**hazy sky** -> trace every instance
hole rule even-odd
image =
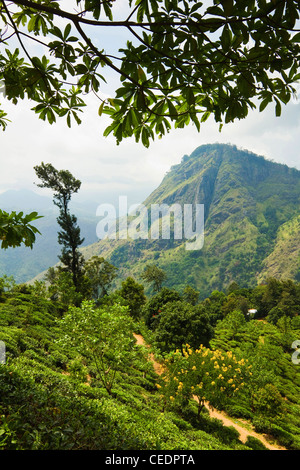
[[[33,167],[43,161],[52,163],[57,169],[69,169],[73,175],[83,181],[79,197],[90,198],[99,203],[113,202],[119,195],[127,195],[131,202],[141,202],[158,186],[166,172],[173,165],[180,162],[183,155],[189,154],[197,147],[203,144],[218,142],[223,143],[230,143],[264,156],[269,159],[300,169],[300,103],[294,102],[283,108],[281,118],[275,118],[273,105],[262,113],[250,112],[247,119],[228,125],[224,125],[222,132],[218,132],[218,126],[212,118],[202,125],[202,129],[199,134],[194,126],[174,131],[160,140],[158,138],[147,150],[133,139],[124,140],[118,147],[113,137],[103,138],[103,131],[108,124],[109,118],[97,114],[99,103],[92,95],[87,97],[88,106],[83,115],[83,123],[78,127],[75,123],[70,130],[63,119],[52,126],[40,120],[30,109],[33,105],[22,101],[16,107],[1,97],[0,102],[12,121],[5,132],[0,133],[1,164],[0,177],[0,192],[10,189],[28,188],[45,195],[45,190],[38,189],[34,184],[37,180]],[[107,34],[106,41],[110,40],[111,35]]]

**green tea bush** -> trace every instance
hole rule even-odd
[[[271,423],[266,417],[258,416],[254,416],[253,421],[252,421],[255,431],[259,433],[263,433],[267,434],[270,433],[271,427]]]
[[[88,373],[88,369],[83,363],[83,358],[81,357],[76,357],[76,358],[70,361],[67,366],[67,370],[70,374],[71,376],[72,377],[81,382],[86,382],[87,380]]]
[[[253,414],[249,408],[243,405],[236,404],[238,405],[233,404],[233,405],[226,406],[226,411],[230,416],[238,418],[252,419],[253,418]]]
[[[300,450],[300,437],[298,436],[294,436],[293,441],[290,445],[290,449],[293,450]]]
[[[174,372],[172,393],[164,397],[159,386],[163,377],[158,377],[150,360],[150,351],[171,370],[174,364],[155,344],[155,335],[164,309],[159,306],[162,300],[182,300],[175,291],[168,290],[148,303],[158,314],[155,319],[149,309],[149,319],[157,321],[156,327],[151,331],[143,321],[135,322],[125,307],[115,298],[96,306],[89,302],[63,312],[56,303],[48,300],[36,291],[21,289],[3,293],[0,305],[0,340],[5,341],[7,362],[0,366],[0,449],[58,450],[81,449],[97,450],[198,449],[262,449],[260,442],[249,438],[245,446],[240,440],[238,432],[233,428],[226,428],[220,420],[211,419],[205,406],[198,415],[198,404],[191,398],[195,392],[204,393],[203,397],[217,407],[224,401],[223,409],[230,415],[251,420],[257,432],[270,434],[286,448],[300,450],[300,402],[299,395],[300,379],[288,353],[284,353],[278,327],[264,322],[247,322],[244,330],[228,343],[225,329],[215,338],[219,351],[211,351],[212,345],[197,353],[197,362],[188,347],[178,352],[179,369]],[[180,397],[183,390],[187,392],[188,401],[185,406],[174,406],[172,400],[166,407],[165,398]],[[136,344],[133,332],[142,334],[151,348],[142,347]],[[248,373],[242,377],[243,388],[238,386],[239,373],[246,367]],[[277,416],[278,405],[284,405],[284,412]],[[216,305],[211,305],[211,313],[219,309],[219,300]],[[226,295],[214,293],[214,297],[226,299]],[[104,378],[111,375],[113,380],[108,385]],[[237,361],[229,360],[229,355],[235,356]]]
[[[270,434],[276,438],[277,438],[279,443],[284,446],[288,448],[290,448],[294,441],[294,436],[279,426],[275,424],[272,423],[270,427]]]
[[[61,369],[64,371],[67,369],[67,365],[69,361],[69,357],[65,354],[59,350],[55,350],[55,349],[49,352],[51,364],[55,367]]]
[[[247,439],[245,443],[246,446],[253,450],[267,450],[267,449],[263,443],[258,439],[254,437],[249,435],[248,437],[247,435]]]
[[[227,444],[229,445],[234,443],[239,440],[239,436],[240,436],[239,432],[232,426],[230,426],[228,427],[223,425],[221,429],[221,432],[216,433],[217,437],[225,444]]]

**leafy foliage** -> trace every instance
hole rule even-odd
[[[153,265],[149,264],[145,267],[144,271],[141,276],[143,280],[147,283],[148,283],[152,284],[154,292],[158,292],[162,287],[162,285],[164,281],[167,277],[165,272],[157,266],[154,263]]]
[[[9,247],[15,247],[20,246],[23,244],[28,247],[32,248],[34,243],[36,239],[36,233],[40,234],[39,230],[30,223],[40,218],[37,212],[33,212],[25,216],[22,211],[18,213],[14,211],[10,213],[8,213],[0,209],[0,232],[1,248],[7,249]]]
[[[189,342],[193,347],[197,347],[199,344],[208,345],[213,333],[213,329],[210,324],[208,315],[199,308],[191,305],[182,301],[178,301],[176,302],[168,302],[161,307],[155,330],[155,340],[162,351],[169,351],[178,348],[182,348],[182,346],[185,342]]]
[[[140,318],[138,324],[129,312],[129,308],[120,304],[118,291],[106,296],[98,307],[92,300],[84,300],[79,307],[50,298],[53,294],[50,288],[37,282],[33,285],[16,285],[11,279],[3,278],[1,282],[0,322],[1,326],[0,340],[5,342],[7,354],[6,364],[0,365],[0,444],[2,449],[109,449],[245,449],[262,449],[260,443],[250,439],[243,446],[235,429],[225,428],[218,420],[210,419],[205,411],[208,402],[216,408],[225,409],[230,415],[252,421],[257,432],[269,433],[288,449],[299,449],[299,381],[296,365],[291,362],[292,349],[287,342],[299,338],[300,326],[297,315],[283,316],[277,324],[269,323],[266,316],[263,320],[244,318],[228,302],[232,295],[243,296],[249,300],[264,296],[269,286],[259,286],[255,289],[230,289],[230,293],[212,292],[211,297],[214,302],[201,301],[194,306],[183,300],[178,293],[164,288],[147,301],[147,308],[141,311],[145,316],[150,306],[161,305],[160,321],[151,332]],[[214,335],[207,346],[187,345],[183,334],[181,347],[165,353],[163,343],[155,342],[155,334],[164,323],[164,317],[173,319],[172,328],[180,328],[180,310],[189,313],[194,322],[186,332],[195,344],[200,340],[197,322],[204,314],[213,325]],[[153,343],[164,367],[162,377],[155,373],[145,348],[136,345],[133,333],[141,330]],[[215,310],[227,304],[223,319],[215,325]],[[299,292],[299,284],[288,284],[295,297]],[[287,285],[283,281],[278,287],[282,294]],[[137,284],[126,282],[133,292]],[[269,306],[274,308],[274,303],[268,293]],[[282,300],[278,294],[275,305]],[[173,298],[172,302],[161,302]]]
[[[223,444],[221,428],[214,436],[175,413],[162,413],[157,390],[155,385],[157,377],[144,349],[136,346],[132,334],[132,328],[138,329],[138,325],[134,324],[126,308],[116,304],[108,308],[96,309],[92,302],[85,302],[81,308],[62,309],[60,304],[46,299],[41,293],[40,286],[18,286],[6,291],[0,305],[1,332],[0,339],[5,341],[7,348],[7,363],[0,365],[0,447],[6,450],[127,450],[152,449],[163,450],[183,448],[198,449],[230,449],[238,445],[236,441]],[[110,389],[110,380],[102,382],[93,356],[96,352],[104,355],[106,364],[116,372]]]
[[[108,294],[108,290],[112,282],[117,275],[116,272],[117,268],[102,257],[98,256],[94,256],[87,260],[84,264],[84,272],[89,284],[90,288],[92,292],[92,297],[96,300],[100,297]]]
[[[140,318],[141,314],[142,308],[146,301],[146,297],[144,293],[144,287],[142,284],[138,284],[132,277],[128,277],[125,281],[122,282],[122,286],[119,292],[120,296],[124,299],[129,308],[129,311],[132,317],[136,320]]]
[[[274,103],[276,115],[280,115],[281,105],[289,102],[295,90],[294,86],[298,79],[299,39],[295,24],[299,18],[299,6],[297,0],[288,0],[277,2],[253,1],[215,1],[207,6],[203,2],[191,1],[147,0],[126,2],[124,19],[115,19],[115,2],[77,1],[78,12],[62,8],[56,2],[21,0],[11,2],[1,1],[1,42],[7,47],[0,56],[0,78],[5,82],[7,98],[15,103],[26,97],[35,102],[34,111],[40,118],[53,124],[57,117],[65,117],[69,127],[74,119],[78,124],[84,102],[83,95],[91,91],[97,96],[103,82],[107,81],[110,69],[120,78],[120,85],[112,98],[100,101],[99,114],[107,113],[113,120],[103,135],[113,133],[118,143],[125,137],[133,136],[147,147],[155,135],[162,136],[170,130],[172,123],[179,129],[192,122],[198,130],[211,114],[220,123],[245,118],[250,110],[259,102],[259,110],[263,111],[270,103]],[[128,37],[126,45],[119,44],[117,55],[105,51],[103,45],[93,40],[93,30],[104,30],[109,27],[126,29]],[[37,41],[46,51],[36,57],[33,47]],[[8,122],[3,110],[0,124],[4,127]],[[89,37],[84,28],[88,26],[91,32]],[[24,36],[29,40],[25,45]]]
[[[68,313],[60,322],[60,326],[64,334],[62,341],[67,343],[71,343],[77,351],[85,356],[91,356],[92,360],[102,384],[110,395],[111,394],[115,379],[117,370],[126,367],[132,355],[132,348],[134,341],[132,334],[133,325],[128,314],[126,307],[117,306],[117,305],[104,309],[96,309],[92,302],[83,302],[80,308],[71,308]]]

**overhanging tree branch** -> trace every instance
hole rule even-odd
[[[300,8],[298,0],[255,1],[221,0],[208,7],[195,0],[180,0],[173,2],[166,0],[140,0],[134,4],[129,0],[125,20],[113,19],[113,2],[93,2],[85,0],[76,2],[80,10],[75,13],[61,9],[58,3],[45,1],[19,0],[10,2],[10,8],[0,0],[1,17],[6,26],[11,25],[25,55],[36,68],[43,80],[23,62],[17,49],[0,54],[0,78],[5,80],[8,98],[15,101],[26,96],[39,104],[34,109],[41,119],[55,122],[55,116],[66,117],[69,126],[72,118],[81,123],[77,114],[85,103],[81,97],[89,91],[100,97],[99,115],[108,114],[113,122],[105,131],[105,136],[112,132],[119,143],[124,137],[133,136],[147,146],[155,133],[162,135],[173,122],[176,127],[185,127],[191,120],[200,128],[199,118],[204,122],[211,113],[219,123],[245,118],[258,99],[261,111],[271,102],[276,103],[276,115],[280,114],[280,103],[287,103],[295,91],[294,84],[299,80],[300,42],[297,26]],[[105,51],[94,40],[91,33],[85,31],[85,26],[96,30],[109,27],[125,29],[134,41],[118,47],[120,57]],[[116,73],[122,84],[105,103],[99,93],[101,82],[106,81],[110,71]],[[51,56],[33,57],[29,47],[22,42],[22,35],[46,47]],[[24,86],[24,75],[34,87]],[[66,27],[61,27],[61,18],[66,19]],[[105,67],[105,77],[98,70]]]

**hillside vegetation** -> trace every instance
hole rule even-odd
[[[244,287],[253,287],[269,277],[299,280],[300,272],[299,218],[300,196],[300,171],[287,166],[269,161],[262,157],[230,145],[214,144],[200,146],[189,156],[184,156],[181,163],[172,167],[159,186],[143,203],[150,210],[152,204],[181,204],[204,204],[205,225],[204,244],[202,250],[186,251],[185,240],[176,240],[171,232],[170,240],[161,239],[155,240],[149,235],[148,239],[126,240],[110,240],[104,239],[84,248],[83,253],[86,258],[96,255],[104,256],[120,269],[123,277],[134,274],[138,279],[148,261],[154,262],[167,273],[166,286],[182,291],[186,282],[199,290],[202,300],[214,290],[224,290],[234,280]]]
[[[168,172],[161,184],[144,203],[147,210],[154,204],[204,204],[205,240],[202,249],[188,251],[183,239],[175,239],[172,227],[170,239],[129,239],[104,240],[82,248],[77,218],[60,205],[58,240],[62,246],[61,266],[49,269],[46,277],[24,284],[7,275],[0,278],[0,449],[8,450],[262,450],[268,448],[300,450],[300,331],[299,224],[300,172],[228,145],[206,145],[198,148]],[[212,409],[226,416],[228,426],[211,414]],[[249,431],[248,438],[241,437],[241,427]],[[54,188],[56,201],[64,194]]]
[[[300,337],[299,307],[300,303],[300,287],[298,283],[269,279],[267,285],[244,289],[233,283],[227,292],[215,291],[203,301],[198,302],[195,290],[187,286],[184,295],[173,289],[164,288],[141,301],[141,285],[127,281],[120,290],[114,290],[96,301],[86,297],[76,308],[70,298],[68,303],[40,282],[32,286],[14,284],[10,278],[1,278],[0,339],[6,345],[6,362],[0,365],[0,447],[5,450],[15,449],[46,450],[53,449],[142,450],[187,449],[210,450],[265,449],[261,441],[249,437],[246,443],[242,443],[234,427],[225,427],[219,420],[211,419],[203,404],[206,400],[217,409],[222,409],[237,420],[248,420],[257,432],[267,434],[269,440],[289,449],[300,449],[300,385],[296,353],[292,343]],[[164,368],[165,374],[157,376],[145,347],[136,344],[134,333],[141,333]],[[257,312],[248,316],[249,307],[255,307]]]

